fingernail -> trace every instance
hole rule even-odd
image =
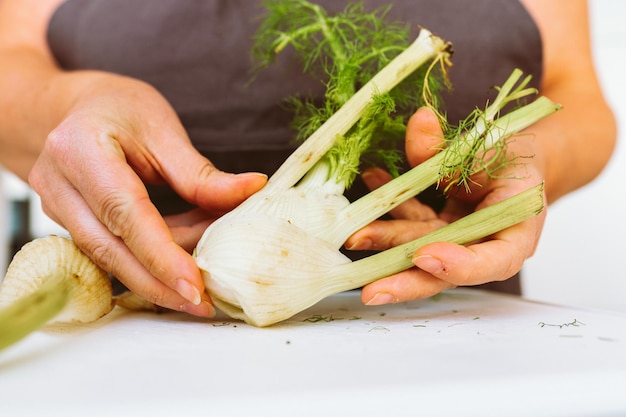
[[[384,183],[376,173],[377,172],[372,169],[363,172],[361,175],[362,180],[370,187],[377,188],[384,184]]]
[[[413,264],[424,271],[434,275],[439,275],[446,271],[443,262],[439,259],[435,257],[428,255],[422,255],[417,257],[412,260]]]
[[[367,303],[366,301],[366,305],[371,306],[388,304],[395,303],[397,299],[392,294],[388,293],[380,292],[382,293],[376,293]]]
[[[366,170],[361,173],[361,177],[364,181],[365,180],[372,178],[374,175],[372,171],[370,170]]]
[[[346,245],[346,249],[351,250],[366,250],[371,248],[372,246],[372,241],[369,239],[358,239],[353,242],[351,242]]]
[[[197,305],[191,304],[192,303],[187,303],[181,306],[180,311],[199,317],[210,318],[214,317],[216,314],[215,308],[208,302],[203,300]]]
[[[265,174],[257,172],[243,172],[245,173],[241,173],[235,174],[238,178],[254,177],[266,179],[269,177]]]
[[[186,280],[182,279],[178,279],[175,285],[175,289],[181,296],[195,305],[199,305],[201,301],[201,295],[198,289]]]

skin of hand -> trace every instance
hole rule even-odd
[[[517,272],[526,258],[534,252],[545,217],[545,210],[541,214],[527,221],[498,233],[478,244],[465,246],[444,242],[440,242],[421,247],[413,256],[414,268],[378,281],[363,288],[362,297],[365,304],[374,305],[405,301],[431,296],[444,290],[458,286],[474,285],[509,278]],[[470,193],[462,186],[453,190],[440,214],[414,198],[392,211],[393,221],[377,221],[356,233],[345,243],[349,249],[368,249],[383,250],[417,238],[456,220],[473,211],[510,197],[541,182],[541,175],[531,164],[513,164],[499,172],[503,178],[490,179],[480,174],[472,178],[483,187],[472,186]],[[443,135],[437,118],[431,110],[424,108],[417,111],[411,118],[407,127],[406,146],[410,164],[415,165],[433,155]],[[363,180],[372,190],[392,179],[390,175],[382,169],[373,168],[363,173]],[[509,153],[514,144],[509,144]]]
[[[3,114],[0,118],[1,163],[29,182],[41,198],[44,212],[68,230],[78,247],[137,294],[161,306],[200,316],[213,316],[214,310],[204,291],[203,280],[195,262],[187,250],[191,249],[208,223],[221,214],[233,208],[266,184],[266,175],[252,173],[236,175],[221,172],[193,148],[173,109],[157,91],[145,83],[125,77],[96,71],[65,72],[59,69],[51,58],[45,39],[46,21],[58,0],[0,0],[0,87],[5,93],[0,101]],[[177,193],[201,209],[164,219],[150,201],[144,183],[169,183]]]
[[[203,316],[213,314],[207,298],[201,303],[204,286],[196,264],[182,245],[190,248],[190,242],[199,238],[199,229],[224,212],[233,208],[265,184],[265,176],[258,174],[231,175],[217,170],[193,148],[170,105],[148,86],[131,79],[113,79],[107,76],[82,94],[65,118],[48,136],[37,160],[30,171],[29,182],[41,197],[44,211],[69,231],[77,245],[106,270],[112,273],[134,292],[159,305]],[[167,182],[186,200],[206,209],[201,217],[199,210],[164,220],[150,200],[143,182],[152,183]]]
[[[523,157],[522,162],[510,165],[501,172],[499,179],[475,178],[483,187],[472,187],[472,192],[450,195],[442,212],[438,214],[415,200],[406,203],[391,213],[396,219],[387,222],[377,221],[354,234],[346,243],[346,248],[383,250],[419,237],[473,211],[502,200],[544,181],[546,201],[550,203],[589,182],[600,173],[612,154],[616,139],[616,127],[612,112],[605,101],[595,71],[591,55],[587,3],[583,0],[523,0],[524,5],[536,21],[541,33],[544,47],[544,76],[539,93],[563,105],[562,110],[530,127],[526,133],[515,137],[508,145],[509,155]],[[433,243],[417,250],[412,259],[416,268],[379,280],[363,288],[361,298],[366,305],[378,305],[428,297],[449,288],[506,280],[521,270],[524,261],[535,252],[546,216],[545,210],[539,216],[495,234],[488,239],[466,246],[442,242]],[[432,155],[441,135],[441,130],[435,116],[428,109],[419,109],[407,125],[406,150],[409,163],[414,166]],[[375,188],[390,180],[390,175],[379,169],[370,169],[362,175],[369,188]]]

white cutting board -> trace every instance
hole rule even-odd
[[[373,416],[423,415],[428,416],[601,416],[626,415],[626,315],[544,304],[478,290],[456,289],[431,299],[390,306],[364,307],[357,291],[334,296],[282,324],[260,329],[224,318],[206,322],[177,313],[157,314],[128,312],[118,308],[99,322],[89,325],[53,325],[0,353],[0,416],[182,416],[191,413],[203,415],[307,416],[312,415]]]

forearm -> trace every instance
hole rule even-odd
[[[616,126],[612,111],[596,90],[587,91],[559,90],[553,91],[547,90],[542,93],[563,105],[563,109],[550,117],[531,127],[528,132],[533,136],[530,140],[536,148],[533,158],[542,171],[545,179],[547,199],[550,203],[590,182],[603,170],[611,156],[616,143]]]
[[[53,12],[63,0],[0,0],[0,164],[14,172],[24,180],[38,155],[48,134],[60,121],[76,95],[84,86],[86,81],[81,73],[65,73],[58,68],[48,47],[46,36],[48,22]]]
[[[0,96],[0,164],[17,174],[21,179],[26,179],[30,168],[38,156],[49,132],[58,125],[80,93],[98,76],[96,73],[82,72],[67,73],[60,70],[39,53],[27,48],[13,48],[0,51],[0,91],[4,92]]]
[[[614,149],[616,140],[616,129],[614,117],[604,98],[596,73],[592,57],[587,2],[583,0],[521,0],[537,22],[543,40],[544,74],[540,93],[561,104],[563,110],[528,129],[535,136],[531,142],[533,159],[532,163],[536,164],[545,179],[548,201],[552,202],[570,192],[588,183],[602,171]]]
[[[42,69],[41,57],[29,50],[3,50],[0,54],[0,89],[3,93],[0,97],[0,163],[24,179],[38,154],[46,135],[46,128],[51,125],[59,106],[51,107],[43,103],[42,96],[45,95],[46,86],[50,84],[55,75],[55,71],[46,64]]]

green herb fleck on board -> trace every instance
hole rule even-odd
[[[329,322],[337,320],[343,320],[343,318],[338,318],[334,317],[332,314],[328,316],[318,315],[314,315],[303,320],[303,321],[308,322],[314,323],[321,322]]]
[[[576,319],[575,318],[572,322],[560,324],[554,324],[542,322],[537,323],[541,327],[557,327],[561,328],[570,327],[578,327],[586,325]]]
[[[367,332],[378,331],[389,332],[390,330],[389,328],[382,326],[376,326],[372,328]]]

